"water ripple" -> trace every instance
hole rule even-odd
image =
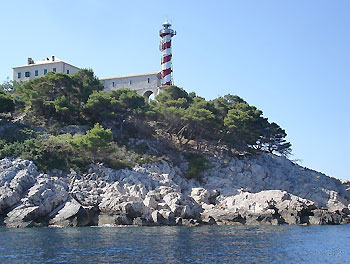
[[[347,263],[350,245],[349,238],[350,225],[342,226],[314,226],[310,227],[290,226],[255,226],[214,226],[192,227],[155,227],[71,228],[56,229],[48,228],[14,229],[0,228],[0,263]]]

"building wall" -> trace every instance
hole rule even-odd
[[[107,78],[101,79],[106,91],[119,89],[122,88],[126,88],[134,90],[139,94],[143,96],[149,97],[150,94],[158,95],[159,91],[160,83],[160,77],[159,73],[151,73],[147,74],[135,75],[121,77],[117,77]]]
[[[57,61],[59,62],[50,62],[46,64],[32,64],[24,66],[18,67],[13,68],[13,80],[19,82],[27,81],[31,79],[44,76],[44,71],[46,68],[47,72],[53,71],[54,68],[56,68],[56,72],[65,73],[69,73],[67,72],[68,70],[70,74],[76,72],[80,69],[76,67],[61,61]],[[26,77],[24,73],[29,72],[29,77]],[[38,76],[35,76],[35,71],[37,70],[38,72]],[[19,79],[18,77],[18,73],[21,73],[21,77]]]

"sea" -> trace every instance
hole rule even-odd
[[[339,226],[226,226],[174,227],[88,227],[66,228],[32,228],[18,229],[0,228],[0,263],[158,263],[333,263],[350,263],[350,225],[341,225]]]

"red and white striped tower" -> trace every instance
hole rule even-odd
[[[172,77],[172,64],[171,60],[172,56],[171,45],[171,39],[175,34],[176,36],[176,31],[172,29],[171,28],[171,24],[167,21],[166,21],[162,24],[162,28],[159,32],[161,39],[160,45],[160,49],[162,53],[161,64],[161,86],[166,86],[171,85],[173,84]]]

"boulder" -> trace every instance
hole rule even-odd
[[[164,202],[169,206],[173,205],[174,204],[180,205],[182,200],[182,195],[180,193],[176,192],[170,192],[166,194],[163,197]]]
[[[210,190],[210,196],[208,198],[208,202],[213,205],[216,205],[217,203],[216,198],[220,195],[220,191],[216,190],[212,190],[211,192]]]
[[[172,211],[168,210],[161,209],[160,211],[159,211],[164,218],[169,221],[173,221],[175,219],[175,215]]]
[[[212,216],[208,216],[210,217],[204,218],[202,219],[202,223],[204,224],[211,225],[215,225],[217,224],[215,220]]]
[[[246,220],[240,213],[236,212],[227,212],[226,210],[220,209],[213,209],[212,211],[206,212],[202,214],[202,219],[204,219],[213,218],[218,225],[241,225],[246,223]]]
[[[300,216],[299,216],[297,212],[293,211],[284,210],[280,212],[279,213],[281,218],[283,219],[284,223],[291,225],[300,224],[301,224]]]
[[[175,220],[175,225],[181,226],[182,224],[182,218],[180,217],[176,217]]]
[[[29,207],[25,205],[21,204],[12,210],[7,214],[7,216],[4,221],[7,227],[29,227],[34,226],[34,222],[33,219],[36,219],[37,213],[38,215],[39,207],[37,206],[31,206]]]
[[[323,210],[317,209],[312,211],[312,215],[308,217],[310,218],[309,219],[308,223],[311,225],[326,225],[326,224],[330,225],[334,225],[341,224],[342,222],[342,218],[340,214],[336,212],[330,212],[327,210]]]
[[[156,209],[158,210],[165,209],[165,210],[170,208],[168,204],[164,202],[160,202],[159,204],[158,202]],[[172,204],[171,207],[178,206],[177,204]]]
[[[64,204],[51,213],[49,217],[50,217],[49,223],[50,225],[66,227],[71,226],[78,226],[97,225],[98,221],[97,219],[98,211],[97,207],[89,207],[85,208],[75,200],[76,199],[71,198]]]
[[[342,209],[341,212],[344,216],[349,216],[350,214],[350,209],[347,207],[346,207]]]
[[[154,198],[149,196],[147,196],[144,200],[143,202],[145,206],[151,209],[156,209],[158,205],[158,204]]]
[[[158,201],[161,199],[160,193],[158,191],[154,190],[150,190],[147,194],[147,197],[145,198],[150,197],[148,198],[153,198],[153,200]]]
[[[56,208],[67,200],[69,196],[66,187],[67,189],[66,183],[58,179],[48,177],[48,175],[40,175],[42,176],[37,178],[35,184],[28,191],[25,197],[21,199],[21,203],[26,206],[37,206],[38,208],[35,215],[38,218],[43,217],[48,215]]]
[[[35,165],[29,161],[25,161],[18,159],[13,160],[9,159],[1,160],[0,171],[0,213],[4,212],[9,208],[13,206],[20,201],[21,197],[27,189],[28,189],[33,185],[35,181],[35,177],[39,174],[36,169]]]
[[[169,221],[158,211],[153,211],[155,212],[152,212],[151,216],[154,223],[160,225],[167,225]]]
[[[198,203],[209,203],[209,197],[211,196],[209,191],[203,188],[192,188],[190,196]]]
[[[180,217],[182,213],[183,208],[184,206],[182,205],[172,204],[170,207],[171,212],[173,212],[175,216]]]
[[[186,205],[182,208],[181,215],[180,214],[181,218],[185,219],[189,219],[193,218],[193,212],[190,207],[191,206]]]
[[[141,217],[143,215],[143,211],[144,207],[143,203],[137,202],[126,202],[120,205],[122,210],[128,218],[133,219],[137,217]]]
[[[193,219],[182,219],[182,221],[181,225],[186,226],[198,226],[201,224],[197,221],[199,220]]]
[[[281,224],[285,221],[280,217],[280,215],[275,212],[276,211],[272,209],[268,209],[263,212],[257,213],[259,214],[250,214],[248,213],[245,217],[245,224],[248,225],[276,225]]]

